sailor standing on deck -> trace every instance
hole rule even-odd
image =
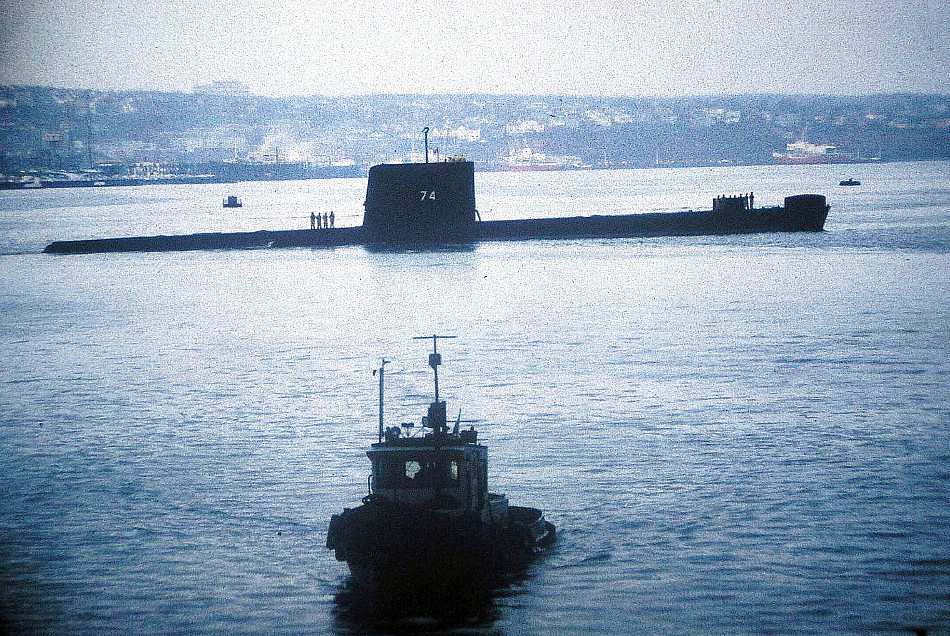
[[[329,225],[329,221],[328,216],[326,212],[324,212],[323,217],[323,227],[328,229]]]
[[[316,229],[316,216],[312,211],[310,217],[311,229]]]
[[[335,219],[335,215],[333,211],[331,210],[329,214],[329,226],[330,228],[334,227]]]

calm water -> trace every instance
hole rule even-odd
[[[508,493],[514,503],[543,507],[560,532],[556,549],[470,621],[439,627],[450,632],[501,634],[907,634],[912,627],[950,634],[950,189],[950,162],[864,166],[771,167],[477,175],[478,206],[484,219],[706,208],[715,194],[753,191],[762,205],[802,191],[827,194],[833,207],[824,233],[484,244],[460,251],[381,253],[358,248],[55,256],[37,253],[50,240],[159,233],[308,227],[310,210],[335,211],[338,225],[360,224],[365,180],[0,192],[0,607],[7,632],[30,634],[336,634],[436,630],[422,617],[372,624],[354,608],[345,568],[324,547],[328,517],[365,494],[368,463],[362,451],[375,438],[376,386],[371,370],[387,356],[387,411],[393,423],[418,418],[431,395],[426,344],[409,338],[437,332],[460,336],[445,343],[440,388],[453,409],[476,421],[490,450],[492,490]],[[243,210],[223,210],[219,200],[230,193],[245,199]],[[835,185],[851,175],[865,182],[855,189]]]

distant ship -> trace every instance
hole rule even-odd
[[[773,157],[777,163],[786,164],[808,164],[831,163],[835,161],[835,156],[836,146],[813,144],[803,139],[796,142],[787,144],[785,153],[773,153]]]
[[[51,177],[43,177],[31,176],[20,179],[0,181],[0,189],[55,188],[102,187],[172,184],[180,185],[191,184],[205,184],[219,182],[214,175],[169,175],[144,178],[135,176],[127,177],[91,177],[82,175],[69,177],[57,176]]]
[[[528,145],[520,149],[511,151],[505,161],[497,170],[508,172],[522,172],[591,169],[592,165],[584,163],[580,157],[570,155],[558,156],[553,156],[542,153],[535,153]]]
[[[772,152],[774,162],[781,164],[817,164],[840,163],[862,163],[876,161],[881,161],[880,157],[865,158],[857,154],[840,150],[837,146],[825,144],[813,144],[802,138],[795,142],[787,144],[785,152]]]
[[[816,194],[804,194],[785,197],[784,206],[754,207],[753,195],[720,196],[714,199],[712,210],[664,213],[584,216],[496,221],[481,221],[476,209],[473,162],[461,160],[436,163],[380,164],[369,170],[363,225],[359,227],[135,237],[51,242],[43,251],[50,253],[189,250],[204,249],[357,245],[408,246],[469,243],[497,240],[608,238],[679,235],[705,235],[769,232],[822,231],[829,211],[825,196]]]

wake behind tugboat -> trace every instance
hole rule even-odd
[[[446,414],[446,402],[438,399],[438,369],[442,361],[437,349],[438,339],[455,337],[432,335],[433,351],[429,356],[429,365],[434,370],[435,395],[417,435],[412,424],[385,427],[382,414],[384,359],[380,367],[380,409],[379,438],[367,453],[372,465],[368,494],[360,507],[345,510],[330,519],[326,546],[350,567],[352,584],[372,593],[379,590],[397,590],[403,599],[415,593],[415,600],[445,601],[460,593],[467,598],[479,598],[478,592],[524,570],[528,564],[554,542],[555,529],[539,509],[509,505],[508,496],[489,492],[487,481],[488,452],[486,447],[478,442],[474,427],[460,431],[461,411],[450,432]]]

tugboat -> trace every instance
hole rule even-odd
[[[838,186],[857,186],[862,185],[860,181],[853,178],[853,177],[848,179],[840,181]]]
[[[458,589],[479,589],[517,573],[555,540],[555,528],[538,509],[509,505],[507,495],[488,492],[487,480],[488,448],[478,442],[476,429],[460,430],[461,411],[450,431],[446,416],[446,402],[439,399],[438,368],[443,361],[437,349],[438,340],[456,336],[433,335],[415,338],[432,340],[433,348],[428,361],[434,373],[435,397],[421,423],[423,429],[416,434],[414,423],[383,427],[383,378],[386,359],[379,366],[379,440],[366,452],[373,466],[362,505],[331,516],[326,543],[339,561],[346,561],[354,582],[374,587],[391,586],[395,589],[429,589],[437,592]]]
[[[224,208],[239,208],[243,206],[242,202],[238,197],[233,195],[229,195],[226,199],[224,199],[222,204]]]

